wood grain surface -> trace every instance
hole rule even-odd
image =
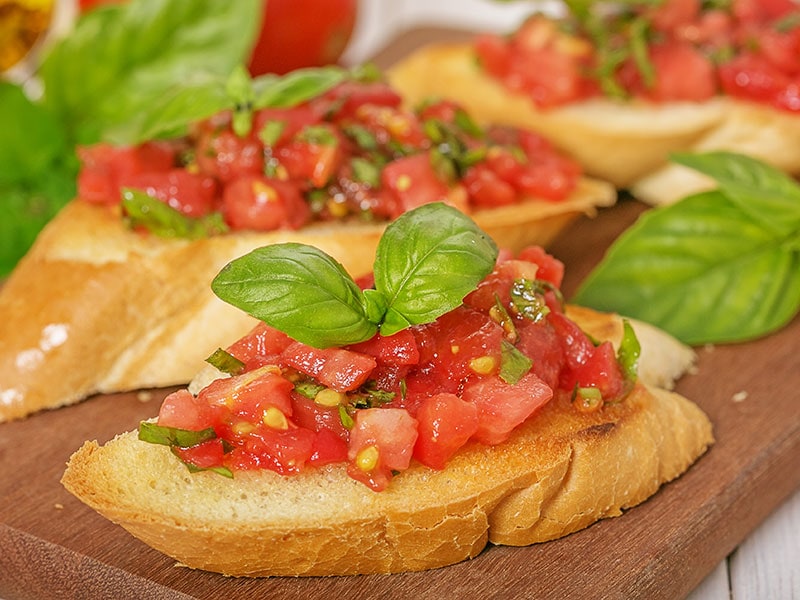
[[[699,369],[679,382],[678,390],[704,408],[715,425],[716,445],[681,478],[663,487],[654,497],[620,517],[601,522],[560,540],[524,548],[490,547],[471,561],[429,572],[381,576],[318,578],[233,579],[182,568],[81,504],[58,483],[69,455],[88,438],[103,442],[157,413],[160,401],[170,390],[98,396],[74,406],[39,414],[22,421],[0,425],[0,598],[11,600],[54,598],[421,598],[680,598],[694,588],[739,542],[800,485],[800,397],[800,318],[778,333],[751,343],[699,349]],[[606,246],[646,208],[629,199],[601,212],[597,219],[581,219],[562,234],[550,249],[567,265],[565,291],[570,292],[600,258]],[[748,394],[744,400],[735,400],[740,391]]]
[[[68,457],[88,438],[103,442],[156,414],[162,398],[171,390],[96,396],[78,405],[35,415],[25,420],[0,425],[0,597],[4,600],[50,599],[271,598],[420,598],[624,598],[673,599],[683,597],[800,484],[800,317],[788,326],[775,334],[750,343],[700,348],[697,371],[680,380],[677,390],[701,405],[714,423],[717,442],[684,476],[662,488],[654,497],[620,517],[601,522],[560,540],[524,548],[488,547],[474,560],[429,572],[392,575],[333,578],[235,579],[187,569],[138,541],[70,496],[58,482]],[[565,292],[570,293],[598,261],[609,244],[647,208],[634,200],[625,200],[592,219],[582,218],[564,232],[549,249],[566,264]],[[379,63],[386,64],[420,41],[406,34],[379,56]]]

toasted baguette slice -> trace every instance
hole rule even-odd
[[[377,493],[348,477],[342,465],[329,466],[286,478],[270,471],[240,472],[231,480],[208,472],[191,474],[167,448],[139,441],[135,431],[122,434],[103,446],[88,441],[71,458],[61,481],[73,495],[141,540],[188,567],[235,576],[312,576],[403,572],[440,567],[477,556],[488,542],[506,545],[526,545],[562,537],[644,501],[664,483],[682,474],[712,442],[711,424],[693,403],[674,393],[638,385],[626,401],[590,415],[578,413],[566,402],[554,401],[517,430],[508,441],[498,446],[468,445],[440,472],[416,464],[394,478],[388,490]]]
[[[669,164],[670,152],[724,150],[751,155],[791,173],[800,173],[800,116],[758,105],[722,97],[704,103],[678,102],[659,105],[638,101],[614,101],[606,99],[592,99],[548,110],[539,110],[527,96],[513,93],[481,71],[468,43],[443,43],[424,46],[387,70],[387,78],[412,106],[429,97],[451,98],[461,103],[468,112],[483,122],[501,123],[539,131],[559,148],[579,160],[587,173],[631,190],[642,201],[652,204],[667,204],[710,186],[710,181],[686,168]]]
[[[713,442],[711,424],[700,409],[682,396],[639,381],[630,396],[595,413],[580,413],[566,399],[554,400],[499,446],[468,445],[440,472],[416,464],[393,479],[387,491],[376,493],[347,476],[342,465],[313,469],[285,478],[270,471],[238,472],[232,480],[208,472],[191,474],[167,448],[139,441],[135,431],[122,434],[104,446],[88,441],[71,458],[61,482],[79,499],[148,544],[189,567],[237,576],[332,575],[410,571],[439,567],[476,556],[487,544],[526,545],[561,537],[644,501],[666,482],[682,474]],[[692,363],[693,353],[660,330],[644,326],[643,360],[652,361],[648,376],[663,382]],[[572,306],[569,315],[592,335],[617,342],[622,330],[619,317]]]
[[[349,273],[357,277],[372,271],[375,250],[385,225],[360,223],[315,224],[298,231],[244,232],[191,241],[158,238],[129,231],[115,212],[74,200],[47,226],[0,292],[0,422],[22,417],[39,410],[74,403],[92,394],[188,383],[212,351],[245,334],[254,324],[253,318],[215,298],[209,283],[225,264],[257,247],[273,243],[293,241],[314,245],[338,259]],[[527,244],[546,244],[570,221],[581,214],[592,214],[598,207],[613,204],[617,197],[612,185],[584,178],[572,196],[563,202],[528,201],[513,206],[473,213],[474,220],[503,246],[518,250]]]

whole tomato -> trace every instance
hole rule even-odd
[[[358,0],[265,0],[262,28],[252,53],[249,69],[253,76],[268,73],[282,74],[298,68],[322,66],[336,63],[343,52],[352,34],[356,19]]]

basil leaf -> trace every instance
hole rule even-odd
[[[787,235],[800,229],[800,187],[795,180],[778,169],[760,161],[747,156],[726,152],[711,152],[703,154],[675,154],[671,157],[673,161],[698,171],[715,179],[721,191],[743,211],[753,219],[774,230],[777,235]]]
[[[498,252],[497,246],[471,219],[456,209],[441,203],[430,203],[405,213],[387,227],[377,247],[374,269],[375,287],[386,299],[387,310],[380,328],[381,334],[388,336],[411,325],[430,322],[461,304],[462,300],[494,268]]]
[[[515,384],[529,371],[532,366],[532,360],[516,348],[513,344],[506,340],[502,340],[501,347],[501,364],[499,376],[503,381],[509,384]]]
[[[198,73],[210,73],[226,78],[235,66],[243,62],[251,48],[260,24],[261,0],[206,0],[202,2],[176,2],[172,0],[133,0],[127,3],[87,13],[78,20],[70,35],[56,44],[45,58],[40,70],[46,103],[71,130],[71,138],[83,143],[99,142],[105,131],[122,125],[136,115],[149,112],[167,90]]]
[[[125,188],[122,192],[122,204],[131,225],[143,227],[155,235],[166,238],[199,239],[226,232],[227,227],[219,213],[212,213],[205,217],[195,218],[189,217],[158,199],[138,190]]]
[[[182,448],[188,448],[217,437],[214,429],[211,427],[198,431],[187,430],[178,428],[161,426],[155,423],[147,421],[140,422],[138,433],[138,439],[150,443],[171,446],[176,446]]]
[[[716,190],[689,197],[673,205],[650,210],[616,240],[600,263],[583,283],[572,301],[602,310],[614,311],[655,324],[686,343],[695,344],[742,341],[755,338],[782,327],[796,314],[800,305],[800,247],[797,230],[788,236],[776,236],[773,228],[755,220],[721,191]]]
[[[217,296],[253,316],[286,333],[296,340],[320,348],[356,343],[370,338],[377,332],[377,325],[368,319],[362,291],[338,262],[317,248],[297,243],[284,243],[259,248],[229,263],[213,280],[212,289]]]
[[[273,108],[291,107],[316,97],[346,79],[349,75],[345,69],[331,67],[299,69],[291,72],[281,77],[267,75],[254,80],[254,108],[275,107]]]

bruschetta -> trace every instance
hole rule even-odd
[[[588,174],[613,182],[649,204],[666,204],[713,185],[707,178],[689,169],[669,162],[670,152],[725,150],[751,155],[793,174],[800,173],[800,97],[798,90],[800,35],[796,4],[788,0],[763,3],[741,0],[722,4],[702,3],[697,0],[669,0],[662,3],[608,3],[593,12],[581,4],[567,2],[567,13],[559,18],[535,13],[509,36],[483,34],[462,42],[431,43],[404,58],[388,70],[388,79],[411,104],[433,97],[452,98],[461,102],[478,119],[535,129],[550,139],[557,147],[578,159]]]
[[[215,293],[265,321],[210,360],[217,375],[166,397],[157,417],[101,446],[89,441],[71,457],[61,482],[80,500],[181,564],[233,576],[309,576],[401,572],[440,567],[477,556],[487,544],[526,545],[562,537],[644,501],[664,483],[682,474],[713,442],[711,423],[699,408],[681,396],[644,382],[637,373],[641,346],[656,342],[661,353],[651,372],[665,380],[686,369],[687,350],[664,333],[649,329],[641,341],[620,317],[563,305],[558,290],[564,266],[539,247],[527,247],[516,256],[500,255],[488,237],[454,209],[434,204],[410,211],[389,226],[378,247],[373,281],[358,287],[324,254],[294,244],[258,250],[229,264],[213,282]],[[406,240],[406,252],[400,260],[392,251],[399,240]]]
[[[571,219],[615,202],[616,192],[610,184],[581,176],[580,167],[551,148],[541,136],[518,129],[477,127],[462,109],[451,103],[430,104],[419,114],[400,108],[401,97],[384,83],[348,80],[297,106],[257,110],[244,132],[232,113],[221,113],[193,126],[189,136],[119,147],[104,143],[79,149],[83,164],[78,180],[78,196],[45,229],[0,291],[0,422],[78,401],[92,394],[187,383],[210,350],[247,332],[254,321],[215,298],[208,287],[212,277],[229,261],[257,247],[291,240],[322,247],[356,276],[370,272],[376,244],[387,222],[414,206],[442,199],[469,213],[503,244],[516,249],[530,243],[547,244]]]

